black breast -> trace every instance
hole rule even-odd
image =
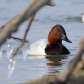
[[[55,55],[66,54],[70,54],[69,50],[64,46],[60,44],[54,44],[50,46],[48,44],[45,49],[45,53],[48,55]]]

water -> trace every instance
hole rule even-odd
[[[49,6],[46,6],[41,9],[41,11],[40,9],[36,15],[29,32],[27,36],[27,40],[29,40],[30,44],[39,39],[47,39],[48,34],[50,30],[53,26],[57,24],[61,24],[65,29],[68,37],[72,42],[72,44],[70,44],[66,42],[63,41],[63,44],[69,49],[71,53],[70,55],[62,56],[58,56],[54,57],[52,56],[47,58],[44,56],[28,56],[26,60],[24,62],[22,54],[22,49],[19,50],[17,54],[15,59],[16,61],[15,69],[9,80],[8,77],[7,73],[9,61],[6,56],[7,46],[7,42],[6,42],[2,45],[3,47],[3,53],[1,58],[0,59],[0,84],[18,83],[20,83],[28,81],[39,78],[45,74],[59,72],[57,71],[62,71],[66,69],[67,62],[69,62],[75,55],[77,51],[78,45],[81,39],[84,35],[84,24],[81,20],[82,15],[80,14],[84,12],[84,1],[82,0],[62,0],[53,0],[53,2],[57,5],[53,7]],[[18,1],[10,0],[1,0],[0,3],[0,26],[1,26],[11,19],[20,12],[22,12],[20,11],[26,7],[26,5],[32,0],[16,0]],[[18,32],[12,35],[18,37],[23,38],[23,35],[27,26],[28,22],[27,21],[21,25]],[[13,49],[15,49],[20,43],[20,42],[13,40]]]

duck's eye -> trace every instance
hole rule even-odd
[[[59,30],[56,31],[59,32]]]

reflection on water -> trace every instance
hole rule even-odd
[[[59,71],[55,68],[62,66],[62,64],[66,63],[61,61],[64,60],[68,59],[67,58],[67,55],[54,55],[40,56],[36,56],[30,55],[26,58],[29,59],[34,59],[32,60],[37,59],[41,60],[40,59],[42,60],[46,58],[46,60],[45,60],[41,63],[37,64],[40,66],[44,64],[44,61],[46,61],[45,64],[46,62],[46,67],[48,67],[48,73],[55,73]]]
[[[29,54],[28,59],[45,59],[45,56],[41,56],[37,55],[39,56],[30,55]]]
[[[63,63],[60,62],[64,59],[67,59],[67,56],[65,55],[52,55],[48,56],[50,55],[46,56],[46,59],[48,59],[47,66],[49,66],[48,71],[49,69],[49,73],[55,73],[59,71],[57,70],[56,69],[57,66],[61,66]]]

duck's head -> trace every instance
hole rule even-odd
[[[80,14],[84,15],[84,13],[82,13]]]
[[[61,44],[63,39],[65,41],[71,43],[72,43],[67,37],[65,30],[61,25],[58,24],[54,26],[49,33],[48,38],[49,45],[56,44]]]

